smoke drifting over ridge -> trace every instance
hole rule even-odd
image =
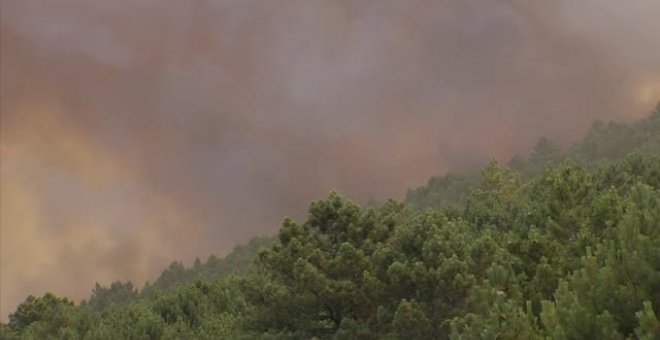
[[[660,96],[659,1],[651,0],[628,2],[601,0],[534,2],[518,0],[498,1],[373,1],[139,0],[41,0],[4,0],[1,13],[1,211],[0,315],[5,316],[27,295],[51,291],[76,298],[86,297],[96,280],[106,284],[115,279],[142,281],[154,278],[169,261],[225,252],[256,234],[274,233],[284,215],[302,216],[309,201],[335,189],[358,200],[401,196],[407,187],[422,184],[431,175],[470,168],[494,157],[504,160],[529,150],[540,135],[548,135],[566,146],[579,137],[595,119],[633,120],[647,114]]]

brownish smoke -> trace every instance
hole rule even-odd
[[[566,146],[579,137],[594,119],[633,120],[647,113],[660,96],[659,1],[624,2],[613,0],[555,1],[551,2],[454,0],[437,1],[361,0],[292,1],[166,0],[6,0],[1,3],[1,243],[0,314],[4,317],[27,295],[51,291],[76,298],[86,297],[95,281],[106,284],[115,278],[140,282],[153,278],[168,261],[224,252],[255,234],[274,233],[283,215],[301,216],[309,200],[336,189],[356,199],[400,197],[406,188],[423,182],[434,173],[472,168],[492,157],[503,159],[528,151],[538,137],[546,134]]]

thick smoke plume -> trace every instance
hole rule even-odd
[[[138,284],[155,277],[169,261],[225,252],[256,234],[273,234],[284,215],[301,216],[309,201],[335,189],[359,201],[402,196],[406,188],[421,184],[431,175],[474,168],[492,157],[505,160],[515,154],[528,152],[538,137],[545,134],[566,147],[582,135],[594,119],[630,121],[648,113],[660,96],[659,1],[651,0],[628,2],[613,0],[503,1],[467,0],[360,0],[292,1],[222,0],[3,0],[1,15],[1,263],[0,314],[5,318],[26,295],[51,291],[76,298],[86,297],[95,281],[133,280]]]

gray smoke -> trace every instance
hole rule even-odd
[[[402,196],[406,188],[423,183],[430,175],[475,168],[493,157],[503,160],[529,151],[538,137],[546,134],[566,147],[581,136],[595,119],[630,121],[646,115],[660,97],[659,1],[599,0],[532,2],[517,0],[373,1],[141,0],[5,0],[1,12],[1,123],[2,237],[0,315],[6,316],[27,295],[50,291],[80,299],[88,295],[96,280],[105,285],[115,278],[140,282],[154,278],[169,261],[226,252],[255,234],[274,234],[285,214],[303,218],[308,202],[334,189],[359,201]]]

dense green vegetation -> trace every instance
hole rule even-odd
[[[307,221],[300,223],[286,218],[276,239],[257,239],[222,259],[212,257],[189,268],[174,262],[155,282],[138,291],[130,282],[94,287],[92,298],[78,305],[50,294],[26,299],[0,328],[5,339],[362,339],[660,339],[660,107],[649,117],[632,125],[595,123],[585,140],[563,153],[549,139],[542,139],[529,159],[516,158],[505,167],[493,161],[476,176],[452,174],[431,179],[426,187],[410,190],[405,203],[391,201],[367,210],[334,193],[311,204]]]
[[[660,103],[649,117],[632,124],[627,124],[597,121],[592,126],[584,139],[567,150],[563,151],[558,148],[553,141],[546,137],[541,137],[538,141],[531,154],[527,159],[516,156],[508,162],[507,167],[517,172],[522,179],[527,180],[539,174],[548,166],[555,166],[564,161],[571,159],[579,162],[587,168],[592,170],[602,164],[623,159],[628,154],[638,152],[654,155],[660,155]],[[430,178],[426,186],[409,190],[406,197],[406,203],[411,207],[422,210],[429,209],[464,208],[468,194],[479,184],[480,173],[461,174],[449,173],[443,176]]]

